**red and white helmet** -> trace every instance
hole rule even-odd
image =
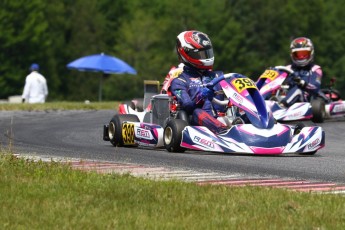
[[[199,69],[212,70],[214,61],[214,56],[213,49],[211,41],[208,36],[204,33],[197,31],[184,31],[177,36],[177,40],[176,49],[178,54],[181,61],[187,65],[191,65]]]
[[[294,39],[291,43],[290,47],[291,53],[290,53],[293,63],[298,66],[305,66],[309,64],[313,61],[314,57],[314,46],[311,40],[305,37],[299,37]]]

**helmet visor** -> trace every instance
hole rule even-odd
[[[294,51],[293,54],[293,58],[296,60],[300,60],[309,59],[311,56],[311,51],[309,50],[301,50],[297,51]]]
[[[194,59],[206,59],[213,58],[214,56],[213,49],[211,48],[212,49],[196,50],[191,50],[187,52],[188,56],[189,56]]]

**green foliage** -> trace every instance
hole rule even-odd
[[[89,101],[87,102],[49,102],[42,104],[33,104],[25,103],[21,104],[9,103],[1,103],[0,106],[0,111],[14,111],[18,110],[21,111],[46,111],[69,110],[103,110],[101,109],[108,110],[113,110],[118,108],[119,104],[119,102],[97,102]]]
[[[343,77],[345,46],[343,40],[345,33],[345,24],[342,18],[345,5],[344,1],[332,1],[318,0],[312,1],[284,0],[280,1],[272,0],[263,1],[253,0],[232,1],[222,0],[213,1],[205,0],[173,0],[169,1],[153,0],[136,1],[132,0],[86,0],[66,1],[54,0],[50,1],[34,0],[29,2],[21,0],[12,1],[4,0],[0,2],[0,98],[21,94],[30,63],[35,62],[40,64],[42,74],[47,78],[49,90],[48,100],[97,100],[99,80],[101,73],[84,73],[65,68],[68,63],[82,56],[103,52],[124,60],[137,70],[138,76],[112,75],[104,81],[103,92],[103,100],[121,100],[143,96],[143,79],[163,80],[170,67],[178,64],[174,48],[176,35],[185,30],[195,29],[205,32],[211,37],[215,51],[215,69],[230,72],[242,73],[255,79],[269,66],[284,65],[290,63],[289,46],[291,39],[298,36],[308,36],[313,40],[316,51],[315,62],[323,67],[324,75],[323,85],[327,85],[331,77],[337,77],[336,87],[341,90],[345,90],[345,81]]]

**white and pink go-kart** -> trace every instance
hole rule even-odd
[[[104,125],[103,132],[103,140],[110,141],[113,146],[132,146],[158,148],[164,148],[170,152],[183,152],[187,150],[197,150],[206,152],[237,153],[264,155],[297,154],[313,155],[325,145],[325,134],[321,126],[305,126],[301,123],[296,125],[280,124],[274,118],[270,109],[266,104],[256,85],[251,79],[235,73],[229,73],[216,78],[205,86],[211,89],[218,83],[223,91],[216,93],[223,93],[225,100],[221,101],[214,99],[214,103],[219,103],[228,107],[228,111],[224,116],[219,118],[223,123],[228,125],[228,129],[224,132],[216,134],[210,131],[207,127],[190,125],[190,118],[184,111],[180,110],[173,97],[167,94],[158,94],[151,97],[150,108],[138,112],[127,105],[121,105],[120,113],[113,116],[108,124]]]
[[[278,121],[283,122],[307,120],[311,120],[316,123],[322,123],[326,119],[331,119],[345,116],[345,101],[342,100],[338,91],[332,88],[335,79],[331,79],[331,85],[327,88],[321,89],[317,96],[306,102],[298,102],[287,108],[279,106],[279,101],[285,96],[289,86],[285,82],[286,78],[293,72],[291,70],[283,66],[277,66],[273,68],[265,70],[256,83],[261,95],[262,95],[273,114],[274,118]]]

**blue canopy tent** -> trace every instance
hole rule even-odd
[[[70,69],[75,69],[81,71],[97,72],[101,72],[104,74],[100,77],[99,88],[99,101],[102,101],[102,90],[103,80],[107,74],[137,74],[136,70],[125,62],[118,58],[101,53],[102,54],[96,54],[82,57],[71,62],[66,67]]]

